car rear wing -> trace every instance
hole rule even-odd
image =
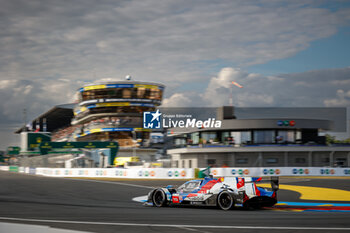
[[[229,185],[235,185],[233,186],[238,188],[237,189],[245,188],[245,184],[248,183],[254,183],[262,181],[262,177],[238,177],[230,176],[226,176],[221,178],[223,182],[228,184]],[[271,176],[270,179],[271,187],[273,191],[277,191],[279,188],[279,177],[277,176]]]
[[[279,177],[277,176],[272,176],[270,177],[271,187],[273,191],[275,191],[279,190]],[[245,182],[248,183],[258,182],[262,180],[262,178],[260,177],[244,177]]]
[[[245,182],[247,183],[254,182],[258,182],[262,180],[262,177],[241,177],[244,178]]]

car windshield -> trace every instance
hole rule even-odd
[[[200,186],[201,181],[189,181],[191,182],[187,182],[179,187],[178,190],[181,192],[190,192],[194,190],[195,189],[199,188]]]

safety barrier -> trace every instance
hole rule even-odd
[[[168,168],[135,168],[131,169],[115,168],[72,168],[68,169],[64,168],[33,168],[29,167],[5,166],[0,166],[0,170],[31,174],[35,175],[39,175],[57,177],[95,177],[118,178],[129,178],[152,179],[194,179],[194,169]]]
[[[130,178],[153,179],[190,179],[194,178],[194,169],[182,169],[172,168],[174,169],[166,168],[136,168],[132,169],[112,168],[108,168],[104,169],[100,168],[74,168],[70,169],[60,168],[36,168],[35,174],[40,175],[48,176],[71,177],[96,177],[119,178]],[[30,172],[30,169],[27,171]]]
[[[316,167],[249,167],[247,168],[211,168],[210,171],[213,176],[255,176],[259,177],[264,176],[350,176],[350,168],[338,168]]]
[[[131,168],[127,169],[117,168],[73,168],[69,169],[61,168],[35,168],[11,166],[0,166],[0,170],[5,171],[17,172],[38,175],[58,177],[98,177],[121,178],[159,179],[191,179],[195,177],[195,169],[183,168],[185,169],[177,168]],[[211,168],[210,173],[214,176],[254,176],[258,177],[265,176],[350,176],[350,168],[338,168],[316,167],[249,167],[247,168]]]
[[[0,166],[0,171],[9,171],[9,166]]]

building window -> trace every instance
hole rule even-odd
[[[123,98],[131,98],[131,95],[132,91],[128,88],[127,88],[123,90]]]
[[[189,160],[189,166],[187,167],[192,168],[192,160]]]
[[[145,95],[146,89],[145,88],[138,88],[137,93],[137,98],[143,99],[144,97],[145,99]]]
[[[347,159],[345,158],[337,158],[336,157],[334,166],[339,167],[346,167],[346,163]]]
[[[251,137],[251,132],[249,131],[244,131],[240,133],[240,138],[235,139],[237,143],[243,143],[250,144],[252,140]]]
[[[184,138],[176,138],[175,141],[175,146],[177,147],[181,147],[186,145],[186,139]]]
[[[191,139],[193,144],[198,144],[199,142],[199,132],[196,132],[191,134]]]
[[[213,166],[216,165],[216,159],[209,159],[208,158],[207,163],[209,166]]]
[[[248,162],[248,158],[238,158],[240,159],[236,159],[236,164],[247,164]]]
[[[300,143],[302,139],[302,135],[300,130],[298,130],[297,132],[296,130],[295,139],[296,143]]]
[[[290,131],[284,130],[279,130],[277,134],[276,141],[278,143],[294,143],[295,141],[294,135],[295,137],[294,131],[288,130]]]
[[[295,158],[295,163],[299,164],[303,164],[306,163],[306,159],[304,158]]]
[[[274,164],[278,163],[278,158],[267,158],[266,161],[267,164]]]
[[[185,168],[185,160],[182,160],[182,168]]]
[[[256,130],[258,131],[254,131],[254,142],[258,144],[261,143],[261,144],[274,143],[275,141],[275,132],[272,130]]]
[[[219,140],[217,138],[216,132],[203,132],[201,136],[205,144],[206,143],[213,143]]]

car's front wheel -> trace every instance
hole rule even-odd
[[[166,195],[164,191],[160,189],[158,189],[154,191],[152,197],[152,201],[154,205],[154,206],[158,207],[162,207],[167,205],[167,200]]]
[[[227,191],[222,191],[218,196],[217,203],[218,207],[219,207],[223,210],[229,210],[233,208],[234,206],[234,199],[231,194]]]

